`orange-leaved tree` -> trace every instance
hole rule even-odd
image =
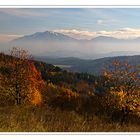
[[[45,87],[45,83],[42,79],[41,77],[41,73],[37,70],[33,62],[32,58],[28,53],[28,52],[19,48],[14,48],[10,51],[10,55],[6,55],[1,53],[0,58],[1,56],[0,65],[0,76],[1,80],[0,87],[0,94],[8,100],[9,99],[14,103],[18,105],[26,103],[40,104],[42,100],[42,91],[44,91]]]

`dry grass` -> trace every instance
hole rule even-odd
[[[102,115],[102,119],[94,115],[90,121],[85,117],[78,114],[72,111],[62,111],[58,109],[54,110],[51,109],[47,107],[1,107],[0,110],[0,132],[139,132],[140,130],[140,126],[135,124],[120,125],[118,122],[110,122],[105,121],[105,117],[103,116]]]

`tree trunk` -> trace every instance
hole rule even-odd
[[[17,82],[16,85],[16,105],[20,105],[21,103],[21,99],[19,89]]]
[[[121,124],[122,125],[126,123],[128,115],[129,115],[129,112],[127,108],[123,108],[122,111]]]

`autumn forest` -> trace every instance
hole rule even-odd
[[[132,66],[128,61],[120,62],[118,59],[114,60],[107,66],[103,69],[101,75],[88,74],[88,73],[71,72],[50,64],[35,60],[33,56],[26,51],[15,46],[8,54],[1,52],[0,55],[0,131],[3,132],[70,132],[100,132],[140,131],[139,123],[140,125],[140,66]]]

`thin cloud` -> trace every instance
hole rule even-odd
[[[98,19],[97,22],[98,25],[104,25],[112,23],[115,24],[119,22],[118,20],[112,19]]]
[[[36,9],[36,11],[33,9],[24,9],[20,8],[18,9],[12,8],[6,9],[8,8],[4,9],[1,8],[0,11],[1,12],[11,15],[15,16],[26,17],[41,17],[39,16],[44,17],[51,15],[50,14],[42,12],[41,13],[38,9],[38,12]]]
[[[121,39],[131,39],[135,38],[140,37],[140,29],[128,28],[124,28],[114,31],[99,31],[95,32],[87,31],[83,31],[75,29],[57,29],[53,30],[53,31],[65,34],[78,39],[90,39],[94,38],[98,36],[104,36],[113,37]]]
[[[4,34],[0,34],[0,42],[5,42],[10,41],[19,37],[22,37],[24,35],[10,35]]]
[[[64,29],[57,29],[52,31],[56,32],[63,33],[63,34],[68,35],[75,38],[80,39],[90,39],[94,37],[96,37],[96,32],[83,31],[75,29],[68,29],[70,30]]]

